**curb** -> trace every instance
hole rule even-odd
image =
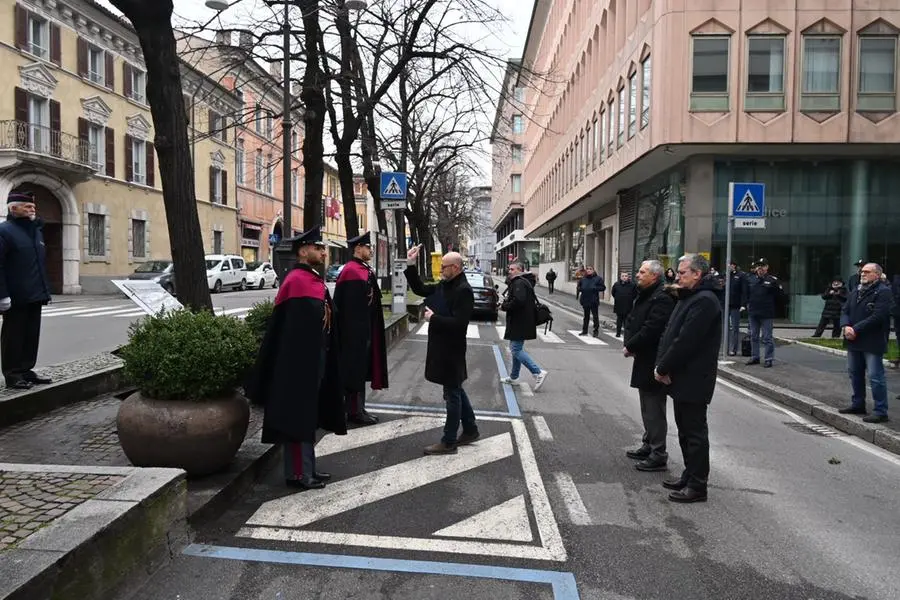
[[[838,409],[814,399],[723,366],[719,366],[718,372],[723,377],[749,390],[760,394],[767,398],[789,407],[803,414],[808,415],[836,429],[864,440],[894,454],[900,454],[900,433],[881,425],[864,423],[859,417],[839,414]]]
[[[818,345],[789,338],[774,337],[776,339],[791,344],[793,344],[814,350],[823,353],[846,358],[847,356],[847,351]],[[893,363],[887,359],[883,359],[883,364],[885,368],[894,368]]]
[[[123,365],[116,365],[49,385],[36,387],[31,390],[12,395],[0,397],[0,428],[30,419],[60,407],[79,402],[98,396],[118,391],[123,387],[124,379]]]

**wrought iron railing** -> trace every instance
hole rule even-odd
[[[16,120],[1,120],[0,125],[0,149],[12,149],[26,151],[55,157],[67,161],[87,166],[93,167],[91,157],[91,145],[87,140],[83,140],[75,136],[44,126]]]

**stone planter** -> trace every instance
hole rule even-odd
[[[183,469],[191,476],[208,475],[222,470],[230,464],[244,440],[248,426],[250,413],[248,401],[239,394],[198,402],[168,400],[164,401],[144,397],[140,392],[135,392],[121,403],[117,417],[118,436],[125,455],[136,467],[170,467]]]

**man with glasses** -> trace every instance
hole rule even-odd
[[[408,251],[405,275],[413,292],[425,298],[426,309],[425,318],[428,324],[425,375],[426,380],[442,386],[447,413],[443,436],[440,442],[424,448],[425,455],[457,454],[457,446],[470,444],[480,438],[473,408],[463,386],[467,376],[466,352],[467,348],[466,334],[474,307],[474,294],[463,273],[463,257],[455,251],[442,256],[440,282],[436,284],[423,284],[415,264],[423,245],[419,244]],[[458,435],[461,422],[464,433]]]

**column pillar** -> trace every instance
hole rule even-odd
[[[842,269],[848,269],[858,259],[868,260],[867,219],[869,195],[869,160],[853,160],[851,175],[851,193],[848,223],[849,223],[846,250],[842,259]]]

